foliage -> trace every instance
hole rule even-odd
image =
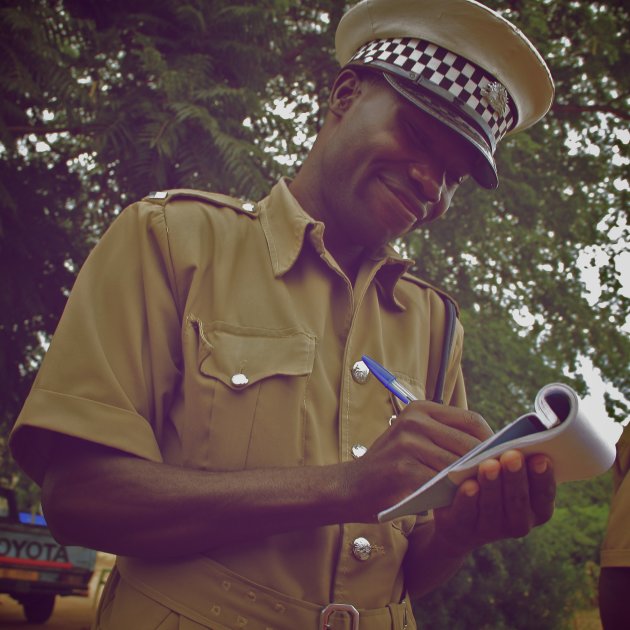
[[[339,0],[152,0],[3,0],[0,7],[0,263],[4,280],[0,320],[0,374],[3,379],[0,414],[5,436],[27,393],[45,343],[53,331],[76,272],[91,246],[123,204],[145,195],[150,189],[196,187],[256,198],[282,173],[294,173],[321,124],[327,91],[335,72],[333,35],[345,3]],[[556,102],[543,123],[502,143],[498,156],[501,185],[498,191],[483,191],[468,182],[446,216],[401,245],[415,258],[417,274],[448,289],[460,303],[466,338],[464,366],[470,403],[496,426],[527,409],[542,383],[568,379],[584,394],[586,390],[579,368],[580,357],[589,357],[607,381],[629,400],[628,288],[622,286],[617,261],[628,255],[628,108],[630,47],[628,9],[621,0],[577,2],[570,0],[487,0],[487,4],[505,13],[532,38],[550,64],[557,88]],[[421,602],[419,617],[426,628],[466,627],[525,628],[531,618],[538,628],[561,627],[563,612],[585,588],[584,563],[595,560],[608,498],[602,485],[577,484],[560,488],[558,512],[551,523],[526,539],[480,549],[448,585]],[[14,485],[19,477],[11,461],[0,452],[0,476]],[[599,280],[600,289],[591,295],[585,286],[582,265]],[[608,411],[620,420],[628,411],[621,400],[608,399]]]
[[[628,74],[621,68],[629,61],[628,12],[619,2],[555,2],[488,2],[496,8],[510,7],[506,13],[532,37],[549,63],[556,82],[557,101],[544,122],[502,143],[498,155],[501,184],[497,191],[482,191],[471,184],[461,191],[445,218],[415,235],[408,247],[416,259],[418,272],[449,288],[463,307],[467,335],[465,371],[471,400],[476,408],[497,424],[505,422],[505,410],[526,408],[544,381],[563,379],[563,370],[573,374],[572,384],[585,393],[578,360],[589,356],[607,380],[629,398],[628,288],[623,293],[614,257],[628,250],[628,158]],[[595,304],[589,301],[578,263],[587,259],[596,267],[596,251],[609,257],[598,270],[602,290]],[[609,400],[609,413],[622,420],[629,412],[625,405]]]
[[[158,188],[199,187],[260,195],[279,174],[275,162],[258,146],[254,130],[242,125],[244,119],[262,113],[267,80],[280,72],[285,31],[280,18],[286,8],[283,0],[231,3],[198,0],[186,3],[170,0],[122,2],[118,0],[49,2],[29,0],[2,3],[0,10],[0,262],[7,284],[2,296],[0,323],[0,371],[4,384],[0,407],[0,422],[10,427],[27,393],[43,351],[42,342],[52,334],[75,275],[87,252],[122,205]],[[3,456],[0,474],[10,478],[14,469]]]
[[[468,558],[460,571],[444,586],[415,603],[414,610],[419,630],[433,630],[447,628],[454,630],[561,630],[569,627],[574,610],[596,606],[597,564],[608,512],[609,474],[588,482],[560,486],[560,506],[571,500],[569,506],[557,508],[550,522],[523,539],[504,541],[478,549]],[[577,493],[578,489],[584,490],[584,495]]]

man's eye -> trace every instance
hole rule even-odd
[[[422,133],[413,125],[407,122],[406,127],[409,136],[413,142],[416,147],[421,148],[428,148],[429,144],[425,134]]]

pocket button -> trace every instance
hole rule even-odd
[[[237,387],[243,387],[247,385],[249,381],[248,377],[245,374],[241,373],[237,373],[232,376],[231,379],[232,384]]]

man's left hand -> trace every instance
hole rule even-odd
[[[466,553],[477,547],[500,539],[522,537],[528,534],[532,528],[549,520],[553,513],[556,487],[551,461],[548,457],[538,454],[525,458],[519,451],[511,450],[501,455],[499,460],[489,459],[479,465],[476,479],[468,479],[461,484],[452,504],[448,507],[435,510],[435,536],[452,549],[453,553]]]

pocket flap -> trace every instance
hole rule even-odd
[[[200,336],[200,361],[199,368],[202,374],[218,379],[228,387],[235,390],[243,389],[265,378],[276,375],[295,376],[303,376],[311,373],[313,366],[315,350],[315,337],[298,329],[283,329],[277,330],[245,327],[241,327],[217,321],[209,330],[204,327],[204,334]]]

